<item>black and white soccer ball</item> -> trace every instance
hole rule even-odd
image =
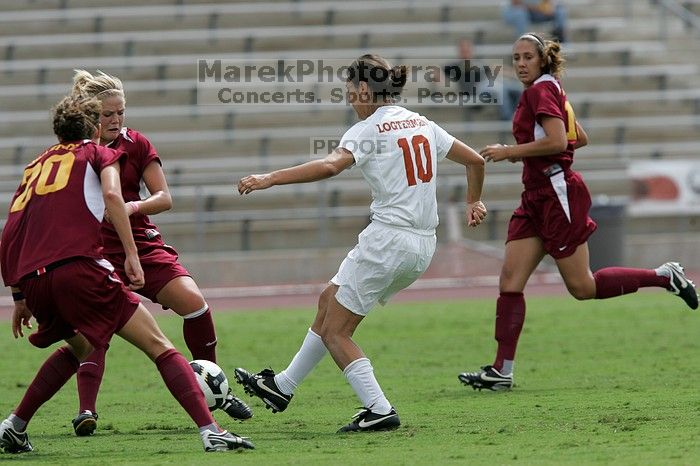
[[[194,360],[189,363],[194,372],[198,383],[205,396],[206,401],[210,411],[214,411],[222,406],[229,391],[229,382],[223,370],[216,364],[207,360]]]

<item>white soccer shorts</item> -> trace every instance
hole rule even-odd
[[[370,223],[358,236],[359,243],[348,254],[341,264],[337,273],[330,281],[339,287],[336,297],[339,303],[355,314],[366,316],[378,301],[382,306],[396,293],[412,284],[428,268],[436,247],[436,237],[434,232],[418,233],[376,222]]]

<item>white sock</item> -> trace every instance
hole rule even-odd
[[[361,358],[351,362],[344,370],[343,373],[361,401],[364,407],[372,410],[372,412],[379,414],[388,414],[392,409],[390,404],[379,385],[374,375],[373,368],[368,358]]]
[[[286,395],[291,395],[297,387],[323,358],[327,354],[327,349],[323,343],[322,338],[310,329],[309,329],[305,338],[299,350],[292,360],[287,368],[275,376],[274,381],[278,388]]]
[[[506,376],[511,375],[513,371],[514,361],[512,360],[505,360],[504,358],[503,365],[503,366],[500,372],[502,375]]]
[[[27,424],[27,422],[18,417],[13,413],[7,418],[13,425],[13,429],[18,432],[24,432],[26,428]]]
[[[204,434],[206,431],[210,431],[215,433],[219,433],[222,431],[216,423],[211,424],[207,425],[200,427],[199,426],[199,430],[200,434]]]

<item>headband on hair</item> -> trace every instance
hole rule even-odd
[[[123,94],[124,92],[123,90],[114,88],[110,88],[112,89],[106,89],[94,95],[96,96],[93,97],[99,98],[100,95],[109,92],[115,92],[113,91],[119,92]]]
[[[543,47],[544,47],[544,43],[542,39],[535,35],[530,33],[528,33],[521,35],[518,39],[518,40],[529,39],[533,39],[537,42]]]

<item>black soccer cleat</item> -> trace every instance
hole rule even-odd
[[[6,453],[24,453],[33,451],[33,447],[29,441],[28,436],[26,432],[17,432],[12,424],[7,418],[0,423],[0,449]]]
[[[513,378],[512,374],[505,376],[503,375],[491,365],[482,366],[481,370],[476,372],[465,372],[458,375],[459,380],[466,385],[470,386],[476,390],[488,389],[494,391],[510,390],[513,386]]]
[[[263,401],[267,409],[271,409],[273,413],[281,412],[286,409],[293,396],[285,394],[278,388],[274,380],[275,373],[270,369],[265,369],[255,375],[242,368],[235,368],[235,375],[236,381],[243,386],[245,392],[252,396],[257,396]]]
[[[239,436],[233,433],[225,431],[218,432],[214,432],[210,430],[206,430],[201,434],[204,447],[206,452],[224,451],[240,449],[253,449],[255,448],[252,442],[250,442],[248,438]]]
[[[373,412],[368,408],[363,408],[358,413],[353,416],[353,420],[348,424],[339,429],[336,433],[372,431],[384,431],[397,429],[400,425],[400,419],[394,407],[388,414],[378,414]]]
[[[252,418],[253,414],[252,410],[244,401],[237,397],[229,390],[229,391],[223,404],[220,409],[233,418],[239,420],[246,420]]]
[[[93,413],[89,410],[85,410],[72,420],[72,422],[76,436],[89,436],[93,434],[96,429],[98,416],[97,413]]]
[[[678,262],[667,262],[659,267],[659,270],[666,272],[670,280],[668,291],[675,295],[680,297],[690,308],[694,310],[698,308],[698,297],[694,283],[686,277],[683,267]]]

